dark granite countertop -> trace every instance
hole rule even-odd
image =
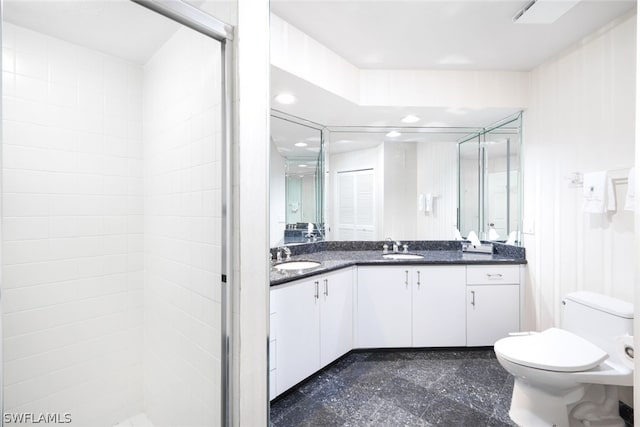
[[[356,265],[445,265],[458,264],[471,265],[494,264],[527,264],[523,249],[521,254],[503,253],[486,254],[470,253],[464,253],[460,250],[455,250],[451,246],[443,249],[409,250],[410,253],[423,255],[424,258],[412,260],[396,260],[383,258],[382,250],[337,250],[333,248],[319,247],[317,252],[312,252],[305,250],[297,250],[298,254],[291,257],[291,261],[298,260],[316,261],[321,263],[319,267],[303,270],[278,270],[272,267],[270,273],[271,286],[279,285],[296,280]]]

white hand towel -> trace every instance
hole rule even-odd
[[[468,233],[467,240],[474,246],[481,246],[481,243],[475,231],[471,231]]]
[[[612,180],[608,176],[607,171],[584,173],[583,184],[583,211],[587,213],[602,214],[607,212],[616,210],[615,198],[615,193]]]
[[[635,207],[635,167],[631,167],[629,171],[628,178],[627,194],[626,195],[624,210],[633,211]]]
[[[418,205],[418,211],[420,212],[424,212],[425,210],[425,208],[426,198],[424,194],[419,194],[417,203]]]
[[[425,196],[425,206],[424,211],[428,213],[432,212],[433,210],[433,196],[431,193],[427,193]]]

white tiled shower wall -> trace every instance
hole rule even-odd
[[[142,67],[7,23],[3,23],[3,256],[4,412],[70,412],[74,426],[110,425],[142,410],[143,220]]]
[[[216,41],[187,29],[181,29],[159,49],[144,67],[144,127],[145,177],[144,184],[145,206],[145,324],[144,369],[145,411],[155,426],[199,426],[220,424],[220,353],[221,179],[220,141],[221,137],[220,45]]]
[[[3,205],[3,307],[5,412],[70,412],[75,426],[110,426],[144,410],[156,426],[217,425],[220,412],[220,192],[220,44],[188,29],[180,30],[142,67],[7,23],[3,27]]]

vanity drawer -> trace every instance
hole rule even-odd
[[[503,266],[505,265],[489,266],[467,266],[467,285],[484,285],[507,284],[519,284],[520,278],[520,269],[518,265]]]

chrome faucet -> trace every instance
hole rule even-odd
[[[290,261],[291,257],[291,249],[289,247],[285,247],[284,246],[283,251],[286,256],[286,261]]]
[[[397,253],[399,249],[400,246],[402,245],[400,241],[396,241],[394,242],[392,238],[388,237],[387,236],[386,242],[388,243],[392,243],[392,249],[393,253]],[[388,244],[383,245],[383,249],[385,245],[388,249]]]

